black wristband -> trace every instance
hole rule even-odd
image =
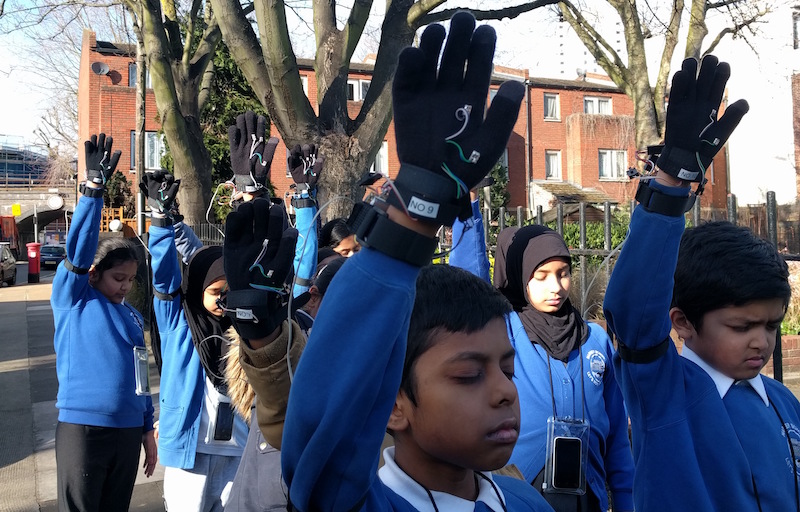
[[[442,225],[451,226],[457,217],[465,220],[471,213],[469,191],[463,191],[462,197],[458,198],[456,192],[460,185],[450,178],[410,164],[402,163],[394,184],[401,198],[394,194],[388,196],[387,201],[394,206],[407,211],[412,218]]]
[[[644,181],[640,181],[635,197],[638,202],[648,211],[674,217],[678,217],[682,216],[692,208],[696,199],[696,193],[691,193],[686,196],[674,196],[666,194],[660,190],[649,186],[648,182]]]
[[[79,187],[79,191],[81,195],[94,198],[103,198],[104,188],[95,188],[87,187],[85,183],[81,183]]]
[[[292,207],[296,208],[301,208],[316,207],[317,205],[316,201],[309,197],[300,197],[292,196],[291,203]]]
[[[667,351],[671,339],[667,336],[663,341],[656,345],[647,349],[639,350],[631,349],[619,341],[617,351],[623,361],[634,364],[647,364],[655,361],[664,355]]]
[[[256,339],[265,337],[271,333],[280,326],[282,322],[288,318],[287,308],[283,296],[275,292],[257,289],[229,290],[226,299],[225,315],[230,317],[237,331],[245,339]]]
[[[181,295],[181,289],[179,288],[175,291],[171,293],[163,293],[158,291],[157,289],[153,288],[153,295],[160,300],[170,302],[175,298]]]
[[[379,207],[363,202],[355,204],[347,223],[361,245],[375,249],[391,257],[416,266],[423,266],[429,264],[438,246],[438,241],[436,237],[430,238],[398,224],[389,219],[387,213]]]
[[[173,225],[174,221],[170,215],[167,215],[163,217],[157,217],[153,215],[151,217],[151,225],[158,227],[168,227]]]
[[[67,270],[79,275],[83,275],[88,273],[90,269],[86,268],[83,268],[74,266],[68,259],[64,259],[64,265]]]

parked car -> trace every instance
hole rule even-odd
[[[46,245],[41,247],[40,254],[40,264],[43,269],[49,266],[56,268],[60,262],[66,258],[67,255],[65,246],[53,245]]]
[[[0,243],[0,286],[3,282],[7,282],[10,286],[16,284],[16,260],[11,251],[9,243]]]

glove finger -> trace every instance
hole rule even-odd
[[[285,208],[277,205],[272,205],[268,214],[268,222],[267,231],[264,236],[270,240],[270,246],[268,249],[268,255],[274,255],[277,250],[276,246],[287,224]]]
[[[265,138],[266,128],[266,117],[258,114],[256,124],[256,134],[257,138]]]
[[[450,27],[440,65],[437,83],[437,89],[444,89],[457,91],[461,90],[464,76],[465,63],[469,54],[473,32],[475,28],[475,19],[471,14],[462,11],[457,13],[452,17]]]
[[[179,189],[180,183],[181,180],[175,180],[168,189],[167,193],[164,195],[167,197],[171,200],[175,200],[174,199],[177,195]]]
[[[85,144],[85,154],[87,157],[86,165],[88,170],[91,163],[88,160],[90,155],[96,152],[96,136],[92,135],[90,140],[85,141],[84,146]]]
[[[268,236],[269,224],[271,223],[270,212],[270,208],[271,204],[269,200],[264,198],[258,198],[250,202],[253,210],[253,234],[254,240],[261,244]]]
[[[676,102],[680,103],[681,100],[692,98],[695,91],[694,85],[696,80],[697,70],[697,62],[694,58],[684,59],[681,71],[676,72],[673,78],[669,96],[670,102]]]
[[[106,148],[106,137],[105,133],[99,133],[97,139],[97,148],[101,153],[105,151],[109,151]]]
[[[706,101],[712,100],[711,95],[713,85],[717,77],[716,76],[718,69],[718,59],[712,55],[707,55],[702,60],[697,78],[695,89],[697,98]],[[718,103],[713,108],[718,108]]]
[[[248,141],[247,133],[246,114],[240,114],[236,119],[236,126],[240,133],[237,142],[237,147],[242,146]]]
[[[730,135],[736,128],[743,117],[749,110],[749,105],[747,101],[742,99],[735,102],[727,107],[723,115],[715,125],[713,125],[712,134],[720,139],[720,147],[728,139]],[[706,133],[703,137],[706,138]]]
[[[292,268],[298,236],[298,231],[292,227],[283,231],[275,254],[270,263],[270,267],[274,269],[281,274],[283,281],[288,276]]]
[[[475,31],[472,38],[469,50],[469,55],[466,73],[464,79],[463,90],[472,92],[478,100],[485,104],[485,98],[487,94],[491,78],[496,41],[496,32],[490,25],[481,25]],[[473,105],[473,111],[477,110],[477,105]]]
[[[139,184],[139,188],[140,190],[146,198],[149,198],[149,191],[145,180],[143,179]]]
[[[441,50],[446,34],[444,27],[438,24],[427,26],[420,39],[419,48],[423,55],[423,66],[422,71],[419,77],[423,85],[429,85],[432,89],[436,84],[437,66]]]
[[[120,159],[121,155],[121,151],[117,149],[111,156],[110,161],[108,165],[108,167],[112,173],[116,168]],[[109,146],[110,148],[110,143]]]
[[[97,146],[97,142],[98,138],[96,134],[92,134],[89,141],[86,142],[90,142],[93,148],[93,151]]]
[[[423,74],[427,75],[425,67],[425,56],[419,48],[407,47],[400,53],[393,83],[393,103],[397,104],[399,100],[405,96],[413,95],[427,82],[423,81]],[[435,78],[435,67],[432,74]]]
[[[252,234],[253,224],[253,205],[251,201],[240,205],[238,209],[228,214],[225,225],[225,238],[224,245],[226,250],[229,248],[240,248],[245,246],[252,242],[253,238]]]
[[[279,143],[279,139],[276,137],[270,137],[267,141],[264,148],[263,153],[263,161],[268,163],[272,161],[275,152]]]
[[[239,147],[240,143],[241,135],[241,131],[238,127],[234,125],[229,127],[228,132],[229,142],[229,146],[232,152],[235,149]],[[234,173],[236,170],[234,168]]]
[[[723,62],[717,66],[715,75],[708,95],[710,103],[714,105],[714,108],[718,110],[723,98],[727,82],[730,77],[730,64]]]
[[[311,156],[312,152],[312,146],[309,144],[304,144],[302,147],[302,158],[307,159]]]
[[[257,118],[256,114],[252,111],[247,111],[245,114],[246,136],[248,141],[252,139],[252,135],[257,135],[256,129],[257,127]]]

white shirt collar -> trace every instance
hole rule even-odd
[[[724,398],[731,386],[735,383],[734,379],[723,374],[709,365],[688,347],[684,345],[681,356],[695,363],[711,377],[716,387],[721,398]],[[769,401],[761,374],[747,381],[760,397],[767,407],[769,407]]]
[[[387,447],[383,453],[385,464],[378,471],[379,477],[384,484],[411,504],[417,510],[421,512],[431,512],[435,510],[431,499],[425,489],[401,469],[394,461],[394,447]],[[430,491],[438,510],[451,512],[474,512],[475,502],[467,500],[440,491]],[[498,486],[493,487],[486,479],[493,480],[491,473],[481,473],[487,478],[479,478],[479,490],[478,501],[482,501],[493,511],[502,512],[504,507],[500,500],[506,501]]]

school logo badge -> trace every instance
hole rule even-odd
[[[606,358],[601,352],[593,349],[586,354],[586,358],[589,364],[589,370],[587,374],[592,383],[599,387],[602,384],[603,378],[606,368],[607,363]]]
[[[792,423],[785,423],[783,428],[781,428],[781,435],[785,438],[788,431],[789,437],[789,442],[793,448],[794,460],[792,460],[791,456],[787,456],[785,460],[787,465],[790,470],[794,471],[797,478],[800,478],[800,428],[796,425]]]

